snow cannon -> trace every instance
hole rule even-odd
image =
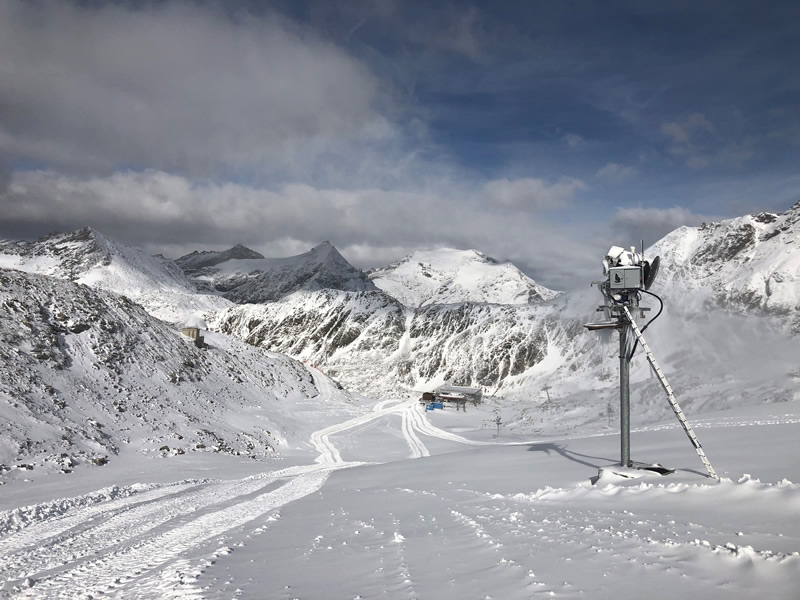
[[[648,291],[657,276],[660,260],[658,256],[651,263],[643,258],[643,242],[642,253],[637,253],[634,246],[629,251],[619,246],[612,246],[603,260],[603,272],[607,279],[591,282],[599,287],[605,303],[597,309],[605,314],[605,321],[588,323],[584,326],[590,330],[615,330],[619,332],[620,388],[620,466],[623,470],[637,468],[656,472],[663,476],[675,471],[659,465],[649,465],[635,464],[630,457],[630,362],[638,347],[643,349],[653,372],[658,379],[667,395],[668,402],[707,470],[710,478],[719,479],[709,461],[678,403],[671,388],[643,336],[643,332],[658,318],[663,308],[663,302],[655,293]],[[661,304],[658,313],[640,329],[634,318],[634,314],[643,319],[649,308],[638,305],[643,293],[653,297]],[[628,477],[627,471],[616,473]]]
[[[651,262],[644,259],[643,255],[636,252],[633,246],[629,251],[617,246],[612,246],[603,260],[603,273],[608,279],[608,289],[616,291],[611,295],[617,302],[621,301],[624,294],[643,289],[649,290],[657,275],[661,257],[657,257]]]

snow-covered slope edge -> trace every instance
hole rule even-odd
[[[442,248],[437,250],[419,251],[395,263],[369,272],[369,276],[375,285],[407,306],[414,308],[428,305],[467,302],[505,304],[535,304],[554,298],[558,293],[538,284],[509,262],[502,263],[475,250],[459,250]]]
[[[126,448],[154,454],[215,451],[263,458],[307,442],[294,437],[296,404],[319,394],[307,368],[286,356],[274,355],[223,336],[210,335],[210,348],[198,349],[193,343],[125,297],[54,278],[0,268],[0,465],[11,466],[25,464],[68,470],[78,463],[102,463]],[[350,398],[345,392],[334,391],[337,403]]]
[[[57,277],[124,295],[145,307],[154,316],[171,323],[186,323],[209,311],[216,311],[231,305],[226,299],[211,295],[198,293],[194,285],[172,261],[158,256],[150,256],[140,250],[113,241],[88,226],[74,232],[53,234],[35,242],[17,241],[0,241],[0,267],[8,268]]]

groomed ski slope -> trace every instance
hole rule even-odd
[[[800,575],[800,497],[798,453],[800,407],[794,402],[708,415],[693,423],[723,481],[709,481],[683,433],[672,422],[633,433],[633,458],[677,467],[675,475],[623,481],[607,473],[592,486],[600,468],[616,462],[619,441],[615,434],[527,443],[504,431],[497,439],[490,406],[428,413],[414,399],[382,401],[363,414],[309,434],[316,456],[299,464],[263,471],[264,463],[201,463],[150,460],[151,479],[141,470],[144,483],[115,485],[115,471],[108,469],[105,488],[59,500],[28,503],[24,500],[47,492],[20,481],[1,487],[3,506],[17,506],[0,514],[2,598],[419,598],[455,599],[578,598],[672,598],[687,595],[715,598],[797,598]],[[329,379],[314,373],[320,395],[330,394]],[[181,479],[174,464],[194,476]]]
[[[177,560],[232,530],[269,515],[274,510],[319,490],[332,470],[356,466],[362,463],[344,461],[330,437],[361,427],[377,419],[388,416],[399,416],[412,459],[430,455],[418,433],[469,444],[480,444],[435,428],[424,417],[416,400],[399,401],[391,400],[378,403],[371,412],[312,433],[309,439],[319,454],[314,465],[297,466],[258,474],[238,480],[189,480],[160,485],[137,484],[123,489],[113,487],[94,494],[0,512],[0,553],[4,557],[0,569],[4,582],[3,595],[36,598],[71,598],[78,595],[109,594],[121,597],[171,597],[175,581],[164,577],[163,569]],[[332,392],[330,379],[311,369],[322,400],[329,400]]]

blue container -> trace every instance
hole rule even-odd
[[[439,402],[435,402],[431,404],[434,409],[442,409],[444,408],[443,403]]]

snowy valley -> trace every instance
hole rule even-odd
[[[509,263],[500,263],[476,251],[444,249],[419,253],[364,274],[326,242],[297,257],[269,258],[240,245],[223,252],[201,251],[172,261],[123,246],[88,228],[34,242],[0,241],[0,464],[0,597],[239,598],[641,598],[700,594],[709,598],[797,598],[800,575],[800,352],[800,208],[799,202],[782,214],[763,214],[674,231],[646,251],[663,262],[653,289],[666,305],[646,336],[722,480],[710,481],[676,422],[640,351],[632,362],[633,458],[673,466],[675,474],[624,479],[606,468],[618,461],[616,336],[586,331],[602,298],[594,287],[558,293],[537,284]],[[481,387],[487,400],[462,412],[424,410],[418,394],[444,382]],[[201,326],[206,344],[201,349],[179,331],[185,325]]]

